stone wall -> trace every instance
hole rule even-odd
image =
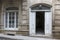
[[[48,1],[50,0],[32,0],[34,1],[30,0],[29,1],[29,6],[31,6],[35,4],[44,3],[52,5],[52,0]]]
[[[21,31],[17,31],[17,34],[28,35],[29,33],[29,17],[28,8],[28,4],[27,0],[23,0],[21,1],[22,3],[21,7],[22,5],[21,9],[22,7],[21,11],[22,9],[21,20],[21,25],[20,23],[21,27],[18,29]]]
[[[1,12],[0,15],[1,13],[1,19],[0,23],[2,24],[0,24],[3,30],[2,29],[2,33],[6,33],[4,34],[12,32],[15,33],[16,31],[16,34],[24,35],[28,35],[29,31],[29,18],[28,9],[28,5],[27,7],[28,3],[27,0],[15,0],[11,1],[7,0],[3,0],[2,3],[1,10],[0,8]],[[11,31],[7,30],[4,30],[4,13],[7,11],[5,9],[9,7],[18,7],[19,8],[18,12],[19,10],[18,21],[18,30]]]
[[[18,7],[19,9],[18,24],[18,29],[20,30],[16,31],[12,31],[15,32],[17,33],[15,34],[28,35],[29,33],[29,7],[31,7],[33,5],[41,3],[45,3],[51,5],[52,6],[51,10],[53,15],[52,14],[53,18],[52,16],[53,20],[52,23],[53,23],[52,27],[52,31],[54,35],[60,35],[60,0],[32,0],[34,1],[30,0],[17,0],[19,1],[14,0],[14,6]],[[4,16],[3,18],[4,14],[3,14],[5,11],[4,7],[5,8],[9,6],[12,6],[10,5],[9,5],[7,0],[5,0],[2,2],[2,6],[0,3],[1,10],[0,8],[0,16],[1,14],[0,20],[1,18],[0,22],[0,26],[3,27],[4,27],[4,22],[3,24]],[[3,32],[4,32],[4,31],[3,30]],[[5,32],[6,32],[6,31],[5,30]],[[8,32],[8,31],[7,30],[7,32]],[[11,31],[10,30],[10,32],[11,32]]]
[[[53,5],[54,3],[54,22],[53,33],[54,36],[59,37],[60,35],[60,0],[54,0],[53,3],[54,1]]]

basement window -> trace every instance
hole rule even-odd
[[[15,34],[14,34],[8,34],[6,35],[15,36]]]

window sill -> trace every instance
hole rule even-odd
[[[18,31],[18,28],[14,28],[16,29],[12,28],[11,29],[7,28],[3,29],[5,30],[16,31]]]

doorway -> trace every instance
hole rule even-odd
[[[39,11],[41,12],[36,12],[36,34],[44,34],[45,22],[45,17],[44,19],[45,15],[45,12],[43,11]]]
[[[41,5],[32,6],[29,10],[29,32],[30,36],[40,36],[41,34],[44,35],[49,35],[47,36],[52,35],[52,16],[51,7],[50,6],[39,4]]]

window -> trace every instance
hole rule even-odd
[[[5,19],[4,18],[5,22],[5,26],[4,24],[5,27],[5,30],[17,30],[18,26],[18,11],[14,10],[7,10],[4,17]]]

